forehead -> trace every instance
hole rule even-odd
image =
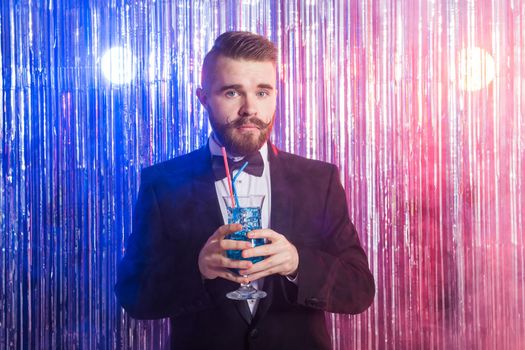
[[[242,85],[246,87],[255,86],[262,84],[270,85],[275,87],[276,81],[276,67],[272,61],[259,61],[239,59],[235,59],[223,56],[218,56],[215,61],[213,69],[211,73],[210,80],[212,86],[235,84]]]

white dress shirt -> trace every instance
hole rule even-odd
[[[261,215],[261,220],[262,228],[270,228],[271,198],[271,188],[270,173],[268,157],[268,147],[266,142],[259,151],[262,157],[264,165],[263,175],[259,177],[243,172],[239,175],[235,183],[236,191],[238,196],[255,195],[265,195]],[[223,196],[230,196],[228,178],[222,180],[215,181],[215,186],[224,223],[228,222],[226,204],[224,203]],[[211,154],[222,157],[221,146],[212,133],[209,138],[209,146]],[[247,301],[252,315],[255,314],[258,303],[258,299],[252,299]],[[253,286],[258,289],[263,287],[264,278],[252,282]],[[229,155],[227,156],[235,161],[240,161],[243,157],[234,157]],[[231,174],[232,179],[237,174],[238,170]]]

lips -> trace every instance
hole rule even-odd
[[[250,132],[254,131],[259,130],[259,131],[267,129],[271,123],[265,123],[259,119],[255,117],[244,117],[246,118],[241,118],[232,122],[228,123],[228,128],[237,130],[242,132],[243,131]]]
[[[238,129],[243,130],[256,130],[260,129],[259,126],[252,124],[245,124],[237,127]]]

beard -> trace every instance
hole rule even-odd
[[[231,122],[224,124],[217,123],[211,111],[209,111],[209,119],[215,135],[223,146],[234,156],[244,156],[258,151],[268,140],[274,124],[275,114],[271,118],[270,122],[266,123],[255,117],[241,117]],[[240,133],[237,129],[246,124],[255,125],[259,131],[258,135],[255,133]]]

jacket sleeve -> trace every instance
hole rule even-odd
[[[357,232],[349,218],[345,194],[344,190],[340,182],[337,168],[333,165],[326,196],[321,232],[319,232],[321,244],[317,247],[310,245],[297,247],[299,255],[297,302],[306,306],[330,312],[352,314],[356,314],[364,311],[372,304],[375,293],[374,279],[368,265],[367,257],[361,246]]]
[[[198,249],[182,251],[166,233],[157,195],[155,189],[154,172],[153,168],[145,168],[141,176],[141,184],[133,215],[133,224],[132,233],[128,240],[125,254],[119,265],[115,291],[118,301],[131,317],[141,319],[154,319],[172,317],[206,308],[209,300],[198,271]]]

